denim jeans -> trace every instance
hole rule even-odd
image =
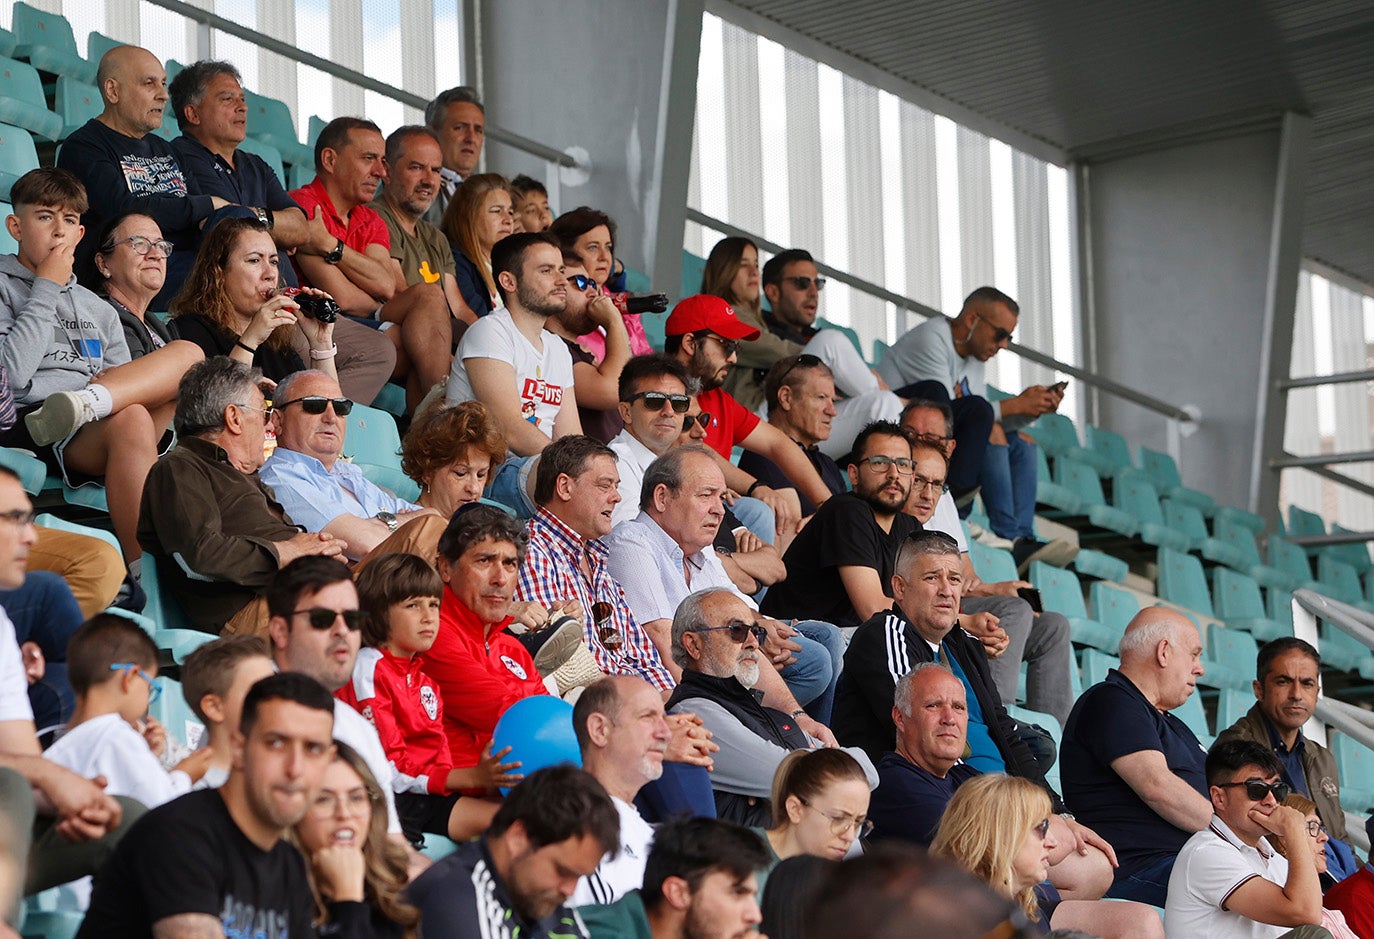
[[[534,457],[511,457],[502,464],[490,484],[487,497],[509,508],[522,520],[532,518],[536,509],[524,488],[523,482],[527,474],[520,472]]]
[[[774,513],[768,505],[756,498],[741,496],[730,508],[739,522],[766,543],[773,546],[776,538],[776,525]]]
[[[1024,537],[1034,537],[1034,522],[1036,491],[1038,480],[1034,446],[1013,431],[1008,431],[1006,446],[989,444],[986,449],[980,479],[982,486],[981,495],[994,533],[1000,537],[1012,540]]]
[[[1133,874],[1124,876],[1118,873],[1115,881],[1105,894],[1107,898],[1136,901],[1160,907],[1165,906],[1170,876],[1177,855],[1171,855],[1160,859]]]
[[[840,629],[829,623],[806,620],[789,622],[790,626],[800,634],[792,638],[803,648],[796,662],[784,669],[780,673],[799,702],[813,719],[828,726],[831,719],[836,687],[843,664],[843,656],[846,644],[844,636]],[[828,675],[828,680],[821,682],[822,674]]]
[[[944,385],[939,381],[925,380],[894,390],[898,397],[910,400],[924,399],[949,404],[952,410],[956,448],[949,462],[946,481],[956,501],[978,486],[994,418],[992,406],[985,398],[975,395],[951,398]],[[966,519],[972,506],[970,502],[959,507],[959,516]]]
[[[13,590],[0,591],[0,604],[14,624],[16,640],[19,644],[32,641],[40,647],[46,660],[45,677],[28,689],[36,727],[41,730],[65,722],[70,716],[75,703],[74,694],[67,679],[66,662],[67,645],[71,636],[85,619],[71,590],[60,575],[47,571],[36,570],[27,573],[23,585]]]

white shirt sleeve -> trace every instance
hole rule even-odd
[[[821,359],[833,371],[836,388],[843,395],[850,398],[881,390],[877,378],[869,368],[847,336],[838,330],[822,329],[805,347],[807,352]]]
[[[0,608],[0,721],[34,720],[27,692],[28,682],[23,666],[21,653],[13,625],[4,610]]]
[[[374,727],[360,714],[345,703],[336,699],[334,735],[335,739],[346,743],[358,752],[373,774],[385,797],[388,814],[388,834],[402,833],[394,802],[393,770]]]

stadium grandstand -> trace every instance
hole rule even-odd
[[[826,734],[847,641],[895,597],[890,582],[869,606],[847,574],[835,575],[849,619],[797,604],[792,582],[865,563],[810,554],[803,517],[829,524],[816,482],[860,496],[870,466],[913,478],[858,431],[878,419],[900,424],[933,397],[951,416],[932,490],[958,506],[956,532],[976,578],[1068,622],[1070,706],[1083,692],[1121,673],[1122,638],[1132,621],[1157,606],[1184,613],[1202,639],[1197,691],[1172,711],[1205,747],[1246,717],[1260,694],[1255,662],[1266,642],[1298,638],[1320,652],[1320,692],[1298,738],[1326,747],[1339,774],[1339,827],[1360,862],[1374,808],[1374,8],[1341,0],[1112,0],[1097,5],[1008,3],[1007,0],[21,0],[0,6],[0,465],[16,475],[28,502],[0,506],[0,535],[14,524],[33,570],[59,573],[81,614],[58,639],[28,632],[0,582],[29,670],[31,710],[41,729],[73,720],[67,639],[106,608],[138,625],[158,648],[149,713],[165,729],[171,754],[211,747],[202,703],[188,701],[185,663],[207,641],[253,631],[273,642],[271,576],[291,559],[273,546],[316,537],[359,574],[402,550],[434,563],[463,519],[435,476],[497,444],[478,499],[529,523],[511,639],[546,690],[573,702],[603,674],[637,674],[668,696],[684,673],[675,603],[645,614],[639,578],[681,573],[696,550],[654,511],[661,447],[650,442],[635,407],[657,402],[731,464],[713,470],[736,495],[719,558],[703,548],[750,604],[798,627],[798,657],[830,676],[804,701],[804,681],[786,668],[764,703],[786,700]],[[24,253],[31,171],[59,167],[86,185],[86,239],[60,278],[151,338],[161,378],[138,357],[92,365],[71,388],[42,347],[53,327],[22,328],[47,269]],[[275,289],[216,315],[230,288],[198,294],[217,224],[247,226],[280,249],[281,278],[334,295],[340,322],[299,318]],[[989,682],[1018,726],[1043,729],[1058,810],[1068,712],[1044,686],[1027,636],[1013,637],[1011,683],[994,662]],[[219,524],[221,490],[191,491],[170,461],[202,437],[276,515],[211,547],[192,535]],[[206,433],[176,382],[206,361],[255,366],[280,383],[260,404],[226,401],[235,417]],[[92,888],[72,884],[31,892],[4,914],[19,936],[105,935],[83,922]],[[130,76],[123,47],[141,47],[173,83],[172,97],[155,94],[162,124],[129,134],[118,113]],[[574,482],[597,459],[617,457],[623,498],[644,511],[579,530]],[[208,87],[196,63],[229,63],[243,92],[238,139],[225,150],[198,131],[210,127]],[[561,254],[582,319],[538,306],[529,252]],[[131,313],[108,268],[121,246],[165,262],[141,309]],[[250,154],[283,202],[213,197],[188,147],[223,184]],[[266,412],[269,454],[261,475],[234,462],[244,407]],[[625,525],[660,525],[677,561],[623,555]],[[139,199],[141,174],[163,174],[157,198],[201,206],[176,229]],[[140,143],[139,155],[92,171],[92,126]],[[282,403],[329,423],[340,443],[320,457]],[[823,376],[828,415],[809,438],[799,390]],[[556,537],[598,543],[555,582]],[[437,831],[409,840],[435,862],[463,848]],[[899,555],[889,516],[872,566],[889,577]],[[45,437],[39,430],[58,397],[81,416]],[[232,540],[260,542],[258,561],[219,564]],[[585,629],[551,652],[565,611]],[[373,168],[352,172],[341,154],[366,148]],[[734,437],[708,400],[739,408]],[[592,601],[598,584],[614,585],[621,608]],[[53,339],[78,358],[102,341]],[[375,188],[330,219],[343,191]],[[328,479],[347,506],[335,516],[322,492]],[[558,448],[559,439],[591,436],[599,449]],[[463,784],[428,789],[451,794],[498,787]],[[443,424],[438,409],[480,407]]]

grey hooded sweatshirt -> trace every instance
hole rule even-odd
[[[23,266],[16,255],[0,255],[0,362],[8,369],[16,401],[21,407],[39,404],[54,392],[80,390],[96,372],[130,362],[131,357],[118,314],[108,302],[77,283],[73,276],[64,287],[42,278]]]

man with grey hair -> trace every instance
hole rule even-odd
[[[438,284],[453,318],[464,324],[475,321],[475,316],[463,299],[456,280],[453,250],[441,231],[424,218],[440,190],[441,156],[439,140],[429,127],[406,124],[386,137],[384,159],[388,175],[370,206],[386,223],[390,236],[390,254],[399,266],[398,291],[417,283]]]
[[[425,107],[425,123],[435,133],[442,150],[442,163],[440,185],[433,204],[425,215],[426,220],[439,228],[446,208],[460,182],[475,173],[481,157],[485,136],[485,109],[475,89],[469,86],[458,86],[443,91]]]
[[[309,530],[327,533],[342,542],[346,559],[354,562],[389,552],[413,553],[432,562],[445,522],[437,511],[402,500],[368,480],[359,466],[342,458],[352,402],[345,398],[336,379],[318,370],[306,370],[286,376],[275,389],[271,424],[278,445],[261,470],[262,481],[269,485],[292,520]]]
[[[1186,703],[1202,673],[1202,642],[1197,626],[1184,614],[1162,607],[1148,607],[1131,620],[1119,646],[1121,663],[1104,681],[1082,692],[1064,729],[1060,758],[1067,799],[1084,820],[1121,848],[1119,867],[1107,896],[1163,906],[1175,857],[1192,834],[1209,826],[1213,815],[1205,774],[1205,749],[1185,723],[1170,712]]]
[[[613,528],[607,537],[609,573],[622,587],[631,612],[659,649],[666,663],[676,651],[669,637],[669,626],[680,604],[690,593],[711,587],[728,590],[755,613],[758,606],[736,588],[712,546],[725,511],[721,498],[725,489],[725,480],[716,460],[705,447],[691,445],[674,448],[652,462],[644,473],[638,516]],[[825,725],[833,698],[835,664],[825,643],[811,637],[819,636],[841,646],[835,626],[813,620],[790,625],[762,616],[764,652],[770,664],[764,671],[762,687],[771,705],[792,716],[811,736],[834,742]]]
[[[256,472],[263,462],[267,409],[260,371],[220,355],[195,365],[183,378],[173,423],[178,435],[178,445],[150,469],[143,493],[138,529],[139,543],[157,559],[159,573],[196,628],[213,633],[251,633],[266,636],[268,617],[263,593],[278,570],[303,555],[338,556],[345,545],[326,533],[306,533],[297,527]]]
[[[768,706],[757,685],[770,668],[759,646],[766,634],[758,614],[731,588],[709,587],[688,595],[678,606],[671,625],[672,659],[681,670],[680,682],[667,703],[668,711],[690,710],[699,716],[719,747],[712,776],[718,818],[748,826],[771,824],[770,793],[775,770],[790,751],[824,746],[824,742],[803,730],[797,717]],[[867,756],[857,749],[848,751],[864,766],[871,785],[876,785],[876,774]]]

